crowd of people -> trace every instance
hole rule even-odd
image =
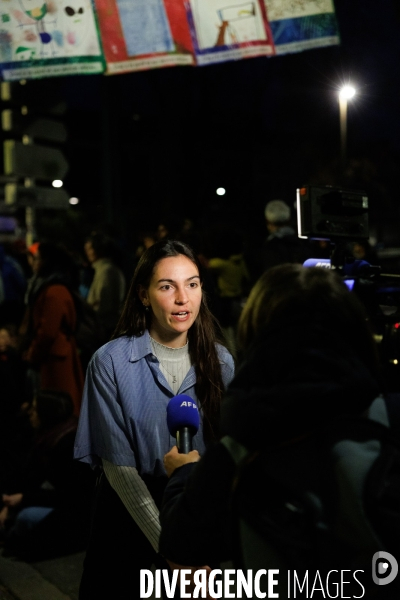
[[[208,246],[187,219],[181,226],[165,222],[143,236],[135,252],[133,276],[128,278],[116,240],[96,231],[83,242],[80,261],[59,244],[40,239],[24,252],[25,264],[12,256],[1,273],[3,296],[0,306],[0,362],[3,396],[0,405],[0,450],[4,458],[0,471],[0,535],[7,552],[29,558],[79,548],[86,550],[79,600],[138,597],[140,569],[209,571],[227,560],[248,569],[255,567],[241,546],[243,537],[235,534],[230,503],[240,469],[254,463],[270,486],[271,502],[257,502],[250,510],[262,522],[276,520],[265,534],[279,564],[297,568],[277,532],[289,525],[271,499],[278,485],[278,465],[285,467],[290,484],[276,501],[290,505],[289,488],[302,487],[296,501],[311,493],[322,503],[326,497],[322,444],[337,423],[373,422],[394,429],[399,421],[397,399],[387,396],[373,329],[367,310],[333,270],[301,266],[320,249],[298,238],[292,226],[291,208],[281,200],[273,200],[265,206],[266,238],[258,247],[246,246],[240,231],[228,226],[211,229]],[[200,413],[200,425],[189,454],[180,453],[165,420],[169,400],[182,393],[190,397]],[[381,531],[379,523],[365,517],[365,529],[375,529],[364,548],[356,523],[345,513],[358,560],[350,564],[365,567],[365,550],[399,551],[387,530]],[[349,249],[355,258],[361,255],[362,243],[357,239]],[[263,486],[248,485],[255,498],[263,499]],[[358,502],[350,490],[342,502]],[[318,565],[316,547],[309,560]],[[398,467],[390,482],[400,480]],[[374,597],[369,581],[364,588]],[[328,534],[323,543],[334,544]],[[335,520],[325,519],[327,529]]]
[[[111,237],[97,232],[87,236],[80,261],[64,245],[44,240],[38,241],[14,256],[2,246],[0,321],[0,360],[2,392],[0,406],[0,449],[2,457],[0,472],[0,490],[2,494],[0,517],[0,535],[7,551],[26,557],[39,556],[86,546],[89,527],[90,490],[94,484],[94,475],[73,459],[73,445],[80,413],[86,368],[92,354],[109,339],[118,320],[125,296],[125,277],[118,264],[117,244]]]

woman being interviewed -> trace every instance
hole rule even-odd
[[[163,456],[176,442],[167,429],[166,408],[171,398],[178,394],[187,394],[197,402],[202,416],[198,433],[193,437],[193,447],[202,455],[207,442],[217,438],[220,403],[224,390],[233,376],[233,359],[227,350],[217,343],[214,319],[207,306],[202,289],[201,270],[196,257],[188,246],[178,241],[164,240],[153,245],[143,254],[136,268],[121,317],[112,340],[97,351],[89,364],[75,448],[75,457],[101,469],[93,519],[92,536],[87,550],[80,592],[81,599],[114,597],[120,599],[131,597],[139,591],[139,569],[150,567],[157,560],[159,531],[158,508],[167,479],[163,463]]]

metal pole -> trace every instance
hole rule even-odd
[[[347,99],[339,96],[340,120],[340,140],[341,150],[340,155],[342,172],[344,171],[346,160],[346,155],[347,133]]]
[[[25,210],[26,235],[26,244],[28,248],[35,240],[35,208],[27,206]]]
[[[35,241],[36,233],[35,229],[36,227],[36,212],[35,207],[31,206],[27,206],[25,209],[25,219],[26,233],[25,238],[26,246],[28,247]],[[25,178],[24,185],[27,189],[35,186],[35,181],[30,178]]]

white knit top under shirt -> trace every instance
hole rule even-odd
[[[189,351],[188,341],[185,346],[178,348],[172,348],[164,345],[151,338],[151,342],[154,354],[160,362],[160,369],[164,375],[174,393],[177,394],[180,387],[191,366]]]

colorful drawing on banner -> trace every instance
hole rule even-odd
[[[267,20],[264,4],[256,0],[245,1],[241,0],[190,0],[190,7],[189,20],[192,25],[193,35],[195,42],[197,63],[202,64],[252,56],[274,54],[272,37]],[[204,56],[210,53],[214,56]]]
[[[44,67],[51,64],[61,64],[57,59],[74,59],[73,62],[78,62],[92,56],[98,62],[93,64],[94,73],[104,70],[101,64],[102,53],[99,42],[93,10],[90,0],[0,0],[0,58],[3,73],[24,67],[28,69],[37,65]]]
[[[264,0],[277,54],[283,54],[291,52],[297,52],[313,48],[339,44],[340,41],[333,2],[332,0]]]
[[[174,48],[172,37],[164,5],[162,0],[124,0],[117,0],[117,5],[127,50],[128,56],[138,56],[147,54],[172,52]]]
[[[117,73],[175,65],[194,64],[192,43],[183,0],[95,0],[98,16],[101,35],[107,66],[107,73]]]
[[[301,17],[312,15],[334,12],[334,9],[332,0],[265,0],[267,8],[269,21],[281,20],[283,19]]]

